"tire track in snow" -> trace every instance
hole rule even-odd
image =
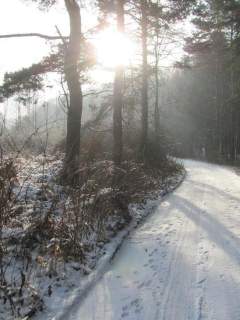
[[[196,289],[197,287],[196,294],[197,292],[196,299],[196,312],[195,319],[198,320],[204,320],[208,319],[209,311],[206,299],[205,298],[206,286],[208,269],[207,265],[208,261],[208,257],[209,253],[207,249],[204,244],[204,239],[203,235],[200,234],[200,239],[198,247],[198,257],[197,268]]]
[[[172,290],[173,289],[175,284],[174,283],[176,277],[176,273],[178,269],[179,268],[175,268],[181,264],[181,256],[180,252],[183,245],[186,240],[186,236],[184,232],[181,231],[185,229],[186,229],[189,221],[185,221],[185,222],[180,230],[179,228],[176,234],[174,241],[172,241],[172,244],[176,244],[175,249],[171,251],[171,255],[169,258],[169,262],[167,270],[165,277],[165,283],[162,291],[161,294],[162,301],[158,307],[157,305],[157,310],[154,319],[157,320],[161,319],[162,320],[168,320],[168,318],[166,318],[166,312],[170,310],[167,307],[168,303],[169,303]]]

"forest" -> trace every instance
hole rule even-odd
[[[113,301],[109,302],[105,292],[100,290],[98,300],[93,302],[97,309],[83,305],[81,312],[75,310],[81,299],[93,287],[105,272],[106,267],[118,254],[125,259],[120,247],[125,240],[130,242],[131,234],[147,225],[166,197],[182,184],[179,190],[189,183],[189,190],[178,196],[172,195],[172,202],[177,201],[176,209],[203,216],[204,211],[215,212],[211,205],[216,202],[220,206],[221,197],[231,191],[228,200],[238,209],[240,185],[237,176],[240,158],[240,7],[239,0],[13,0],[10,8],[8,0],[2,0],[0,6],[0,42],[1,46],[0,83],[0,319],[97,319],[101,320],[124,319],[176,320],[176,314],[170,312],[167,305],[177,297],[167,299],[165,304],[154,302],[152,310],[156,310],[157,316],[144,310],[149,302],[147,298],[132,299],[133,303],[122,307],[122,311],[115,311],[115,294],[110,290]],[[238,318],[227,312],[224,319],[215,314],[211,319],[203,296],[197,295],[197,318],[181,308],[179,320],[196,319],[234,320]],[[134,273],[144,279],[144,293],[149,289],[144,274],[139,271],[142,259],[140,255]],[[197,207],[195,202],[205,193],[210,194],[209,207],[201,208],[207,200]],[[229,255],[238,247],[239,236],[232,236],[227,225],[226,238],[237,240],[228,251]],[[171,239],[165,243],[167,248],[159,263],[172,252]],[[198,231],[201,237],[214,221],[198,223],[205,231]],[[11,18],[11,10],[22,9],[18,21]],[[149,259],[158,249],[144,245],[143,252],[149,252]],[[229,242],[210,235],[222,249]],[[112,310],[103,312],[101,308],[105,294],[108,307]],[[201,260],[203,247],[198,244],[196,251],[203,265],[206,260]],[[177,225],[176,219],[170,223],[170,216],[166,223],[169,228]],[[219,185],[232,181],[224,190],[217,190]],[[199,277],[197,291],[205,290]],[[116,278],[127,277],[128,273],[125,269]],[[226,231],[214,222],[214,230]],[[34,24],[31,13],[41,21]],[[185,194],[191,195],[188,200],[191,206],[186,204]],[[173,211],[171,200],[165,204]],[[131,295],[130,286],[124,297]],[[131,318],[131,308],[135,308],[135,314]],[[218,183],[209,187],[210,180]],[[215,172],[224,176],[210,176]],[[128,256],[136,254],[132,248]],[[163,222],[157,222],[160,231]],[[163,267],[159,275],[167,271]],[[158,301],[164,300],[164,292]],[[116,301],[116,310],[121,307]]]

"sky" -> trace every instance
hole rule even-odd
[[[56,6],[48,11],[42,11],[30,0],[0,0],[0,34],[37,32],[52,35],[56,35],[56,25],[59,27],[62,34],[68,34],[69,30],[68,25],[68,17],[64,7]],[[50,42],[37,38],[14,38],[9,39],[1,39],[0,62],[0,83],[5,72],[10,71],[15,71],[22,67],[26,67],[41,60],[41,58],[49,52]],[[87,28],[93,26],[96,20],[96,16],[85,10],[82,18],[83,24]],[[104,56],[106,56],[107,51],[105,48]],[[61,2],[63,6],[63,1]]]
[[[33,32],[51,35],[56,35],[56,25],[58,26],[62,34],[68,34],[69,32],[68,16],[64,7],[56,6],[48,11],[39,10],[38,6],[30,0],[0,0],[0,34],[21,33],[31,33]],[[9,39],[0,39],[0,84],[2,83],[3,77],[6,72],[16,71],[24,67],[27,67],[34,63],[39,62],[44,56],[48,54],[52,43],[39,38],[11,38]],[[88,12],[86,12],[84,17],[87,21],[86,25],[90,23],[94,23],[94,17],[90,17]],[[11,118],[15,116],[16,111],[13,106],[7,116]],[[50,97],[56,94],[54,91],[45,93]],[[4,105],[0,105],[0,112],[3,112]]]
[[[69,29],[68,17],[63,1],[59,2],[62,6],[56,6],[48,11],[42,11],[30,0],[0,0],[0,34],[21,33],[29,33],[33,32],[51,35],[56,35],[56,30],[55,26],[58,26],[62,34],[69,34]],[[39,62],[43,57],[49,53],[51,43],[39,38],[13,38],[9,39],[0,39],[0,85],[6,72],[16,71],[24,67],[27,67],[34,63]],[[121,56],[120,47],[117,43],[118,41],[114,35],[109,38],[103,38],[100,42],[96,39],[94,40],[100,52],[100,60],[105,60],[105,64],[111,63],[111,58]],[[82,14],[83,26],[87,29],[92,27],[96,24],[97,18],[97,14],[90,13],[90,9],[86,9]],[[96,82],[110,81],[112,76],[108,71],[99,69],[92,74]],[[182,48],[176,47],[165,61],[160,62],[166,65],[171,64],[176,58],[181,56]],[[47,97],[56,96],[56,91],[46,92]],[[182,28],[186,31],[190,30],[188,25],[177,26],[178,29]],[[110,43],[110,48],[106,46]],[[14,112],[10,112],[12,115]]]
[[[0,5],[0,34],[38,32],[54,35],[56,33],[55,25],[61,26],[60,28],[63,33],[67,32],[68,28],[66,12],[61,8],[47,12],[40,11],[35,4],[22,0],[1,0]],[[30,38],[23,38],[17,39],[1,39],[0,62],[0,81],[2,80],[3,74],[7,71],[14,71],[20,68],[28,66],[35,62],[38,62],[49,50],[49,45],[44,39]]]

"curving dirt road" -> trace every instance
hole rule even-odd
[[[185,165],[188,173],[185,181],[176,191],[162,202],[154,214],[128,238],[105,274],[80,305],[74,307],[66,319],[73,320],[200,320],[240,320],[240,178],[229,168],[192,161],[186,161]]]

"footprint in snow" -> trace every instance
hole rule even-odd
[[[159,250],[156,248],[150,253],[149,252],[149,257],[153,256],[154,254],[155,253]]]
[[[139,305],[139,301],[140,303],[139,298],[135,298],[137,299],[133,300],[130,302],[131,306],[138,305]]]
[[[145,286],[148,287],[152,284],[152,280],[149,280],[145,282]]]
[[[143,307],[141,307],[143,306],[139,307],[135,309],[135,313],[140,313],[142,311]]]
[[[200,279],[197,283],[199,285],[203,284],[206,280],[206,278],[202,278],[204,279]]]
[[[157,294],[156,291],[153,291],[152,293],[152,297],[155,298]]]
[[[121,315],[122,318],[124,318],[128,316],[130,314],[127,312],[123,312]]]
[[[139,285],[136,287],[139,289],[143,288],[145,286],[144,282]]]
[[[128,305],[126,305],[122,307],[122,310],[125,311],[128,309]]]

